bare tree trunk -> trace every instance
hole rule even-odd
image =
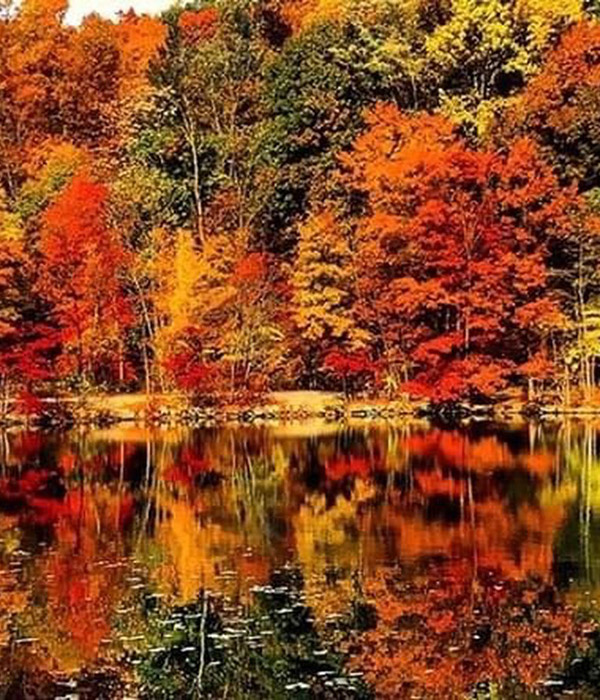
[[[564,397],[563,398],[565,407],[569,407],[571,403],[570,388],[570,377],[568,367],[565,363],[564,393]]]
[[[1,394],[0,413],[0,418],[7,419],[10,409],[10,382],[6,373],[2,378],[1,384],[2,390]]]
[[[152,383],[150,369],[148,354],[147,344],[144,342],[142,346],[142,352],[144,365],[145,383],[146,393],[149,397],[152,393]]]
[[[588,400],[591,398],[591,390],[588,352],[586,344],[588,334],[587,329],[587,323],[585,305],[584,259],[583,242],[580,241],[579,247],[577,289],[576,287],[579,322],[578,340],[580,363],[580,379],[585,399]]]
[[[183,95],[181,110],[183,121],[185,138],[189,146],[192,160],[192,173],[193,179],[192,186],[194,203],[197,222],[197,233],[200,244],[205,245],[204,211],[200,171],[200,157],[197,140],[197,135],[195,125],[193,119],[190,115],[187,99]]]
[[[193,189],[196,213],[197,221],[197,227],[198,239],[203,246],[205,242],[204,213],[200,179],[199,156],[197,148],[193,139],[191,144],[193,167]]]
[[[119,343],[119,382],[122,388],[123,383],[125,378],[124,365],[124,350],[122,340]]]

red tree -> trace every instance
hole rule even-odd
[[[534,144],[525,139],[514,142],[506,153],[472,150],[455,132],[452,124],[441,117],[426,115],[405,116],[392,106],[378,106],[370,116],[368,132],[358,140],[353,153],[346,158],[353,185],[368,194],[368,213],[358,224],[358,277],[361,289],[363,323],[374,329],[376,346],[387,362],[401,364],[410,391],[441,401],[492,394],[504,386],[508,375],[529,359],[529,352],[538,350],[560,313],[547,288],[547,242],[552,232],[565,225],[572,191],[560,191],[550,168],[542,161]]]
[[[345,394],[353,393],[355,383],[359,380],[365,380],[374,373],[376,367],[365,352],[347,352],[336,350],[331,352],[325,357],[324,365],[325,370],[329,372],[342,381]]]
[[[63,347],[66,369],[97,378],[105,367],[117,369],[122,378],[124,370],[124,332],[133,320],[121,281],[121,274],[126,261],[126,255],[116,233],[108,227],[106,215],[107,188],[83,175],[78,175],[49,208],[44,217],[40,243],[42,266],[40,278],[40,290],[52,304]]]
[[[181,14],[179,21],[179,28],[186,43],[194,44],[200,41],[210,39],[215,35],[217,29],[218,17],[218,11],[214,8],[208,8],[198,11],[186,11]]]
[[[39,322],[40,314],[36,312],[36,300],[32,292],[32,264],[24,249],[20,238],[0,237],[0,418],[10,412],[12,400],[18,392],[31,398],[36,382],[49,376],[51,366],[50,362],[56,341],[54,330],[47,325]]]

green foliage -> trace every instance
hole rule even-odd
[[[261,188],[257,184],[256,174],[261,161],[260,136],[259,83],[269,50],[262,37],[259,25],[253,21],[252,4],[239,0],[233,3],[218,4],[218,25],[208,33],[199,37],[187,35],[184,21],[190,10],[169,15],[169,34],[166,46],[152,67],[150,76],[154,90],[150,107],[144,106],[138,115],[139,123],[131,148],[135,156],[160,168],[186,188],[191,211],[202,236],[206,210],[217,191],[229,192],[236,226],[247,227],[254,217]],[[200,12],[213,12],[201,6]]]
[[[302,599],[302,575],[293,568],[275,574],[269,586],[255,588],[253,604],[233,618],[220,602],[202,594],[199,602],[168,611],[159,609],[149,612],[147,621],[152,647],[146,655],[135,659],[141,697],[156,700],[167,700],[198,696],[210,698],[282,698],[339,697],[368,698],[372,695],[363,682],[344,673],[342,656],[326,650],[314,623],[311,612]]]
[[[176,228],[184,223],[186,219],[185,195],[179,182],[160,169],[133,162],[122,169],[113,183],[111,191],[111,219],[117,229],[126,233],[129,245],[133,248],[140,250],[147,244],[150,233],[153,229],[164,227]]]
[[[376,71],[369,65],[360,33],[352,24],[323,23],[317,25],[289,42],[268,71],[264,88],[268,119],[264,146],[276,175],[274,190],[263,217],[268,244],[276,250],[286,252],[290,244],[290,235],[280,235],[305,215],[311,194],[322,198],[327,195],[331,173],[337,164],[337,154],[349,147],[363,125],[363,109],[381,95],[382,82]]]
[[[85,153],[70,143],[51,144],[41,154],[41,161],[39,169],[24,184],[20,191],[16,207],[17,211],[24,222],[31,220],[35,221],[38,216],[52,200],[70,181],[78,169],[86,163]]]
[[[440,102],[445,112],[478,134],[484,136],[490,125],[490,110],[500,98],[506,98],[518,91],[530,77],[539,70],[543,56],[561,30],[581,18],[580,0],[541,2],[534,0],[453,0],[448,18],[427,37],[427,57],[432,74],[437,75],[440,92]]]
[[[600,17],[600,4],[599,0],[584,0],[584,9],[590,16],[595,17]]]

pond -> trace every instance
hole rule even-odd
[[[530,423],[436,426],[424,422],[344,424],[317,423],[201,429],[148,429],[131,426],[63,433],[17,432],[0,435],[0,698],[253,698],[374,697],[423,698],[598,697],[600,690],[600,478],[599,423],[567,421],[542,425]]]

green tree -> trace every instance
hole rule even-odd
[[[134,148],[136,154],[182,181],[189,192],[191,211],[199,241],[204,242],[210,225],[208,208],[218,192],[227,193],[219,202],[219,210],[225,202],[231,213],[231,227],[249,229],[254,219],[261,188],[255,177],[262,153],[257,147],[260,126],[259,81],[268,52],[251,4],[236,0],[236,2],[221,2],[195,10],[172,11],[168,17],[169,33],[166,45],[151,70],[151,79],[154,89],[152,104],[140,111],[138,135]]]
[[[451,0],[448,18],[435,29],[427,39],[427,58],[432,72],[439,76],[440,102],[444,112],[480,135],[484,135],[502,106],[504,100],[514,94],[539,69],[544,55],[562,29],[581,18],[581,2],[577,0],[543,2],[539,0]]]
[[[264,90],[268,121],[266,125],[264,145],[274,177],[273,193],[263,213],[262,220],[267,246],[276,252],[289,252],[297,238],[296,224],[307,214],[311,194],[322,201],[332,189],[332,175],[338,166],[337,155],[350,145],[363,126],[363,110],[381,94],[381,82],[375,69],[367,65],[364,50],[359,46],[362,39],[356,27],[349,23],[317,23],[288,42],[267,73]]]

